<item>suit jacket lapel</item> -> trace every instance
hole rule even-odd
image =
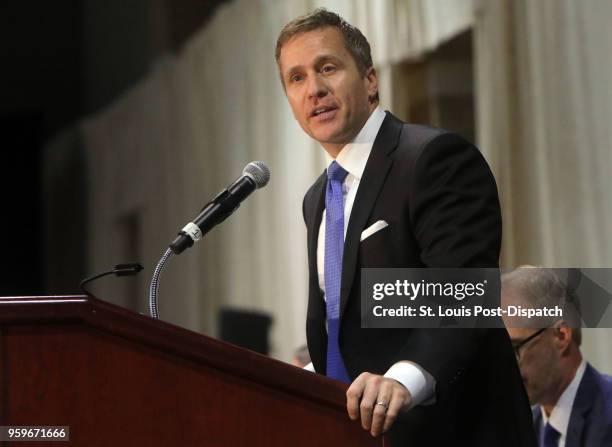
[[[308,246],[308,253],[310,277],[316,284],[311,284],[311,288],[316,286],[316,290],[318,290],[317,253],[318,237],[323,211],[325,207],[325,195],[327,179],[326,171],[321,175],[314,184],[313,194],[314,202],[314,212],[310,213],[306,228],[310,229],[307,242]]]
[[[583,444],[582,439],[586,416],[591,409],[593,402],[593,397],[596,392],[596,388],[595,371],[590,364],[587,364],[585,372],[577,391],[574,402],[567,431],[566,447],[578,447]]]
[[[344,247],[341,287],[341,299],[340,318],[344,314],[355,275],[358,250],[360,242],[360,235],[363,230],[393,161],[388,155],[396,148],[402,126],[402,122],[393,117],[388,111],[375,140],[363,174],[361,178],[351,213],[346,235]]]
[[[532,411],[534,430],[535,430],[538,442],[538,446],[542,441],[542,416],[541,409],[539,405],[535,405],[537,406],[532,407]]]

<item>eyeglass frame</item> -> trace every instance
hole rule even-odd
[[[549,327],[545,327],[540,329],[523,340],[515,344],[513,342],[512,347],[513,349],[517,360],[520,360],[521,356],[520,349],[526,345],[528,343],[540,335],[546,330],[550,328]]]

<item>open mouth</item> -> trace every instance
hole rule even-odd
[[[311,113],[311,118],[317,121],[322,121],[333,118],[336,112],[337,108],[336,106],[323,106],[314,109]]]

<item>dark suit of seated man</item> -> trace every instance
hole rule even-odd
[[[574,317],[564,315],[564,319],[554,319],[536,327],[525,319],[509,318],[504,319],[513,343],[521,372],[533,410],[534,427],[541,446],[548,447],[595,447],[612,446],[612,377],[601,374],[583,359],[580,349],[581,339],[581,330]],[[502,276],[502,306],[520,305],[526,308],[555,306],[565,307],[565,303],[571,303],[575,299],[551,269],[524,267]]]
[[[502,329],[481,330],[425,329],[364,329],[360,320],[360,289],[361,267],[497,267],[501,240],[501,218],[496,183],[480,151],[461,137],[439,129],[406,124],[379,107],[377,75],[372,63],[369,43],[360,31],[329,11],[319,10],[286,24],[277,41],[276,58],[282,83],[295,118],[304,131],[326,150],[329,166],[304,196],[303,211],[307,229],[310,280],[307,322],[307,340],[315,371],[351,385],[347,392],[347,413],[374,436],[388,431],[392,446],[486,446],[529,447],[535,444],[528,403],[507,333]]]

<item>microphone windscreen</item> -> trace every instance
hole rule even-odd
[[[243,171],[243,175],[247,176],[253,180],[257,188],[265,187],[269,181],[270,177],[270,172],[268,168],[263,161],[253,161],[246,166]]]

